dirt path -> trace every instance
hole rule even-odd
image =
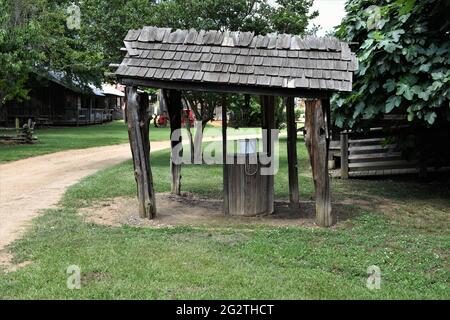
[[[130,148],[128,144],[118,145],[66,151],[30,158],[0,165],[0,250],[20,237],[31,220],[38,215],[40,210],[55,206],[69,186],[75,184],[83,178],[100,170],[125,161],[131,158]],[[152,142],[152,151],[157,151],[169,147],[169,142]]]
[[[39,214],[41,210],[55,206],[61,198],[68,187],[76,183],[82,179],[100,170],[131,159],[131,153],[129,143],[120,145],[108,146],[77,150],[71,150],[34,157],[0,165],[0,264],[7,262],[9,259],[3,249],[23,234],[31,220]],[[152,152],[170,148],[170,141],[161,142],[151,142],[151,148]],[[222,140],[220,136],[204,137],[203,142]],[[233,136],[233,139],[255,137],[255,135]]]

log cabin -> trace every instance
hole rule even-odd
[[[54,72],[50,72],[44,77],[33,76],[28,84],[29,90],[28,99],[11,101],[0,107],[0,123],[5,126],[13,125],[18,118],[20,124],[25,123],[30,119],[38,125],[58,126],[75,125],[85,125],[105,123],[122,117],[122,109],[124,102],[124,93],[110,85],[103,85],[102,89],[91,84],[84,88],[75,81],[69,81],[65,80],[61,73]]]

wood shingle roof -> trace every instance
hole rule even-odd
[[[256,36],[252,33],[245,32],[179,30],[173,31],[167,28],[145,27],[139,30],[130,30],[124,41],[127,54],[116,71],[118,79],[143,79],[152,81],[167,82],[212,83],[226,85],[267,88],[298,89],[308,89],[332,91],[352,91],[352,73],[358,69],[358,63],[355,54],[351,52],[349,46],[335,38],[300,37],[286,34],[271,34],[264,36]]]

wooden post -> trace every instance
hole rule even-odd
[[[297,131],[295,119],[295,112],[294,108],[295,102],[293,97],[288,97],[286,101],[287,130],[288,136],[287,150],[288,154],[288,162],[289,182],[289,186],[290,208],[298,208],[299,204],[299,192],[298,171],[297,148]]]
[[[171,139],[173,133],[177,130],[181,129],[182,115],[182,107],[181,92],[176,90],[167,90],[163,89],[162,92],[163,99],[165,100],[166,105],[170,121],[171,135]],[[171,159],[170,163],[171,173],[171,194],[181,195],[181,164],[174,164],[173,159],[177,156],[181,156],[175,154],[175,147],[182,142],[180,137],[180,141],[171,141]]]
[[[228,176],[227,153],[227,96],[223,94],[222,99],[222,141],[223,141],[222,145],[223,167],[223,196],[224,200],[223,211],[225,215],[229,215],[229,181]]]
[[[272,151],[273,143],[271,134],[271,130],[275,128],[275,96],[261,96],[262,118],[262,128],[266,130],[265,132],[266,136],[267,145],[263,151],[266,152],[268,157],[272,157]],[[268,181],[266,193],[266,198],[268,202],[267,208],[270,213],[274,212],[274,175],[268,176]]]
[[[305,127],[306,131],[305,140],[310,158],[315,189],[316,211],[316,222],[319,226],[328,227],[333,224],[331,211],[330,186],[330,182],[328,170],[328,149],[329,143],[328,118],[328,113],[329,101],[310,100],[306,102],[306,120]]]
[[[139,205],[139,209],[140,217],[152,219],[156,216],[156,206],[152,175],[150,163],[149,119],[147,110],[148,104],[148,96],[144,95],[139,99],[136,86],[127,87],[127,122],[129,137],[133,160]]]
[[[348,160],[349,162],[348,155],[349,157],[348,148],[348,133],[345,132],[340,134],[341,152],[341,178],[344,179],[348,179],[349,175],[349,171]]]

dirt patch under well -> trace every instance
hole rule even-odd
[[[270,215],[251,217],[225,216],[222,211],[222,201],[213,199],[204,199],[196,197],[190,194],[186,194],[179,196],[164,193],[156,195],[157,209],[157,216],[156,220],[140,219],[138,212],[137,202],[136,198],[120,197],[105,201],[99,202],[88,208],[81,209],[81,213],[86,217],[87,221],[99,224],[114,226],[128,225],[139,227],[151,227],[156,228],[163,227],[186,226],[205,226],[228,227],[231,225],[240,224],[264,225],[284,227],[285,226],[315,226],[315,210],[313,201],[301,201],[298,209],[290,209],[287,201],[277,201],[275,205],[275,213]],[[334,205],[334,211],[338,221],[347,220],[340,205]]]

